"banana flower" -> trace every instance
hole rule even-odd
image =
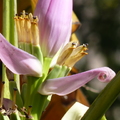
[[[45,81],[42,85],[39,90],[40,93],[46,95],[50,94],[54,94],[63,95],[68,94],[73,91],[77,89],[85,84],[97,76],[98,76],[98,79],[104,82],[108,82],[109,81],[115,76],[115,72],[110,69],[111,68],[105,67],[101,67],[103,68],[98,68],[90,70],[85,72],[79,73],[75,75],[63,77],[58,78],[54,79],[49,79],[45,80]],[[22,50],[15,47],[8,42],[7,41],[0,33],[0,58],[3,63],[14,73],[19,74],[36,76],[37,78],[40,74],[42,69],[41,68],[41,64],[39,60],[37,58],[30,54]]]
[[[33,45],[36,40],[34,39],[33,38],[39,39],[39,41],[37,41],[37,45],[39,45],[43,55],[43,59],[45,57],[50,57],[50,58],[54,57],[57,52],[61,49],[63,49],[62,53],[58,56],[60,56],[58,59],[58,64],[61,66],[67,66],[68,68],[72,67],[75,63],[73,64],[74,60],[76,63],[76,59],[81,58],[86,54],[85,49],[86,51],[86,47],[85,45],[78,47],[77,47],[75,43],[69,43],[70,36],[71,32],[72,4],[73,0],[38,0],[38,2],[35,10],[34,15],[38,17],[38,23],[34,22],[35,17],[31,17],[31,15],[30,14],[30,18],[25,14],[24,14],[22,19],[27,19],[29,23],[29,28],[31,24],[30,32],[26,32],[27,39],[30,36],[32,36],[32,41],[31,42]],[[104,68],[98,68],[74,75],[65,77],[67,74],[61,76],[59,75],[55,77],[55,73],[53,77],[46,77],[43,83],[40,87],[38,91],[42,94],[45,95],[53,94],[64,95],[69,93],[77,89],[85,84],[91,80],[95,77],[98,76],[99,79],[106,82],[106,81],[110,81],[115,75],[114,71],[107,67],[102,67]],[[0,60],[4,63],[6,67],[14,73],[16,74],[33,76],[38,77],[42,77],[43,73],[42,75],[43,66],[41,62],[38,58],[33,55],[13,46],[0,34]],[[26,27],[22,29],[23,23],[21,27],[19,22],[18,27],[18,32],[18,36],[22,36],[23,39],[25,34],[22,35],[21,33],[26,30]],[[35,26],[39,29],[34,29],[38,31],[37,32],[33,31],[33,29],[32,25],[37,25]],[[64,49],[64,46],[68,46],[66,47]],[[47,70],[48,74],[50,73]],[[29,31],[28,26],[27,28]],[[61,56],[64,55],[64,57]],[[43,64],[45,64],[44,61]],[[26,23],[25,26],[27,25]]]

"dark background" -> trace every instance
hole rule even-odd
[[[89,48],[88,52],[89,54],[82,59],[79,63],[79,68],[77,64],[76,66],[80,71],[84,71],[84,70],[105,66],[107,66],[114,70],[117,73],[120,69],[120,1],[118,0],[74,0],[74,11],[79,19],[82,25],[80,29],[76,32],[81,44],[85,43],[89,44],[88,48]],[[106,84],[102,83],[101,83],[95,79],[95,80],[86,85],[90,87],[88,91],[85,86],[82,89],[90,103],[94,102],[93,101],[97,96],[100,91],[104,88]],[[117,98],[117,99],[110,108],[106,114],[108,120],[120,120],[120,97]]]

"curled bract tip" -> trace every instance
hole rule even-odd
[[[92,69],[84,72],[69,76],[53,79],[49,79],[44,82],[40,88],[38,92],[41,94],[46,95],[52,94],[56,94],[62,96],[70,93],[74,91],[84,85],[90,81],[94,78],[97,77],[100,81],[105,82],[109,82],[107,81],[113,80],[111,79],[115,76],[115,72],[109,68],[107,67],[102,67],[100,68]]]
[[[100,73],[99,73],[97,78],[102,82],[108,82],[114,78],[116,74],[114,71],[107,67],[103,67]]]

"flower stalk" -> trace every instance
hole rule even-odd
[[[3,35],[7,38],[5,39],[9,40],[10,32],[10,1],[8,0],[4,0],[3,3]]]
[[[3,81],[1,86],[0,97],[0,110],[2,107],[4,95],[4,86],[5,82]]]
[[[40,95],[37,91],[43,80],[42,79],[44,78],[29,77],[28,76],[27,88],[25,102],[24,104],[25,108],[29,108],[27,107],[32,106],[31,113],[32,117],[36,120],[40,119],[40,118],[45,107],[44,108],[47,98],[47,96]]]
[[[17,0],[11,0],[9,4],[10,4],[10,19],[9,17],[10,23],[10,43],[15,46],[18,47],[17,34],[15,23],[14,19],[13,19],[17,11]]]
[[[10,37],[10,1],[8,0],[3,0],[3,34],[8,41],[9,41]],[[6,84],[5,85],[5,91],[7,91],[9,92],[4,92],[4,97],[9,98],[10,98],[10,94],[8,89],[9,88],[9,84],[7,80],[6,71],[6,66],[5,68],[4,64],[2,64],[2,82],[3,80]]]
[[[10,6],[10,43],[15,46],[18,47],[18,40],[16,27],[14,19],[13,19],[17,11],[17,0],[12,0],[9,2]],[[14,79],[17,85],[17,88],[19,92],[20,90],[20,84],[19,75],[15,74],[14,75]]]

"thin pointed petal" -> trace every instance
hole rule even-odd
[[[102,67],[100,68],[94,69],[84,72],[78,74],[65,77],[54,79],[49,79],[44,82],[42,86],[39,90],[40,93],[46,95],[51,94],[64,95],[68,94],[74,91],[87,83],[91,80],[96,77],[101,81],[103,82],[107,82],[111,80],[115,75],[115,72],[109,68],[107,67]]]
[[[36,77],[41,75],[42,68],[41,65],[40,61],[35,57],[32,55],[22,50],[15,47],[8,42],[2,35],[1,33],[0,35],[0,59],[6,66],[8,68],[14,73],[17,74],[29,75],[36,76]]]
[[[54,56],[57,51],[58,51],[60,47],[68,42],[70,38],[72,22],[72,4],[73,0],[38,0],[38,1],[34,14],[36,16],[38,16],[39,20],[38,24],[39,22],[40,39],[40,43],[42,51],[45,57],[46,56]]]

